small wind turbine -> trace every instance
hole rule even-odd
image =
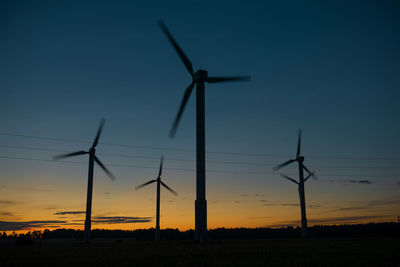
[[[155,180],[151,180],[141,185],[135,187],[136,190],[153,183],[157,182],[156,202],[156,223],[155,240],[160,240],[160,184],[162,185],[168,190],[175,195],[177,195],[177,192],[176,192],[165,184],[165,183],[161,181],[161,177],[163,164],[163,157],[162,155],[160,162],[159,172],[158,176]]]
[[[282,177],[291,181],[297,184],[299,193],[300,201],[301,212],[302,238],[307,238],[308,234],[307,226],[306,211],[305,196],[304,183],[311,177],[316,178],[314,172],[312,172],[303,164],[304,158],[303,156],[300,156],[301,150],[301,129],[299,129],[298,138],[298,143],[296,156],[295,160],[294,158],[274,167],[274,172],[285,166],[297,161],[298,162],[299,176],[299,182],[292,178],[283,174],[281,174]],[[306,170],[308,174],[306,178],[304,178],[304,170]]]
[[[158,23],[164,33],[172,44],[192,78],[192,82],[186,89],[180,106],[176,118],[170,131],[169,135],[172,139],[174,137],[182,115],[186,105],[195,85],[196,85],[196,189],[195,212],[195,240],[199,240],[203,243],[205,239],[207,231],[207,209],[205,179],[205,95],[204,93],[205,83],[215,83],[231,81],[250,81],[250,76],[217,77],[209,77],[206,70],[199,69],[198,71],[194,72],[192,64],[174,39],[164,23],[160,20]]]
[[[93,182],[93,178],[94,162],[96,162],[105,172],[113,182],[116,178],[105,166],[97,157],[95,154],[95,147],[97,146],[104,124],[106,120],[102,119],[94,141],[89,151],[80,151],[59,155],[53,157],[54,160],[56,160],[76,156],[89,154],[89,160],[88,181],[87,194],[86,217],[84,231],[84,242],[89,243],[91,238],[90,234],[91,228],[91,216],[92,200]]]

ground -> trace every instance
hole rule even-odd
[[[193,241],[162,241],[158,242],[125,240],[96,240],[90,244],[85,244],[72,240],[50,240],[36,241],[34,245],[22,246],[15,246],[12,241],[0,241],[0,266],[94,266],[98,267],[105,266],[395,266],[400,267],[400,243],[398,238],[373,238],[343,239],[321,238],[308,240],[288,239],[250,240],[217,240],[206,246],[201,246]]]

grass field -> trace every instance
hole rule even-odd
[[[193,241],[162,241],[158,242],[125,240],[118,242],[114,240],[98,240],[90,244],[84,244],[76,241],[58,240],[45,240],[37,242],[32,246],[14,246],[13,242],[0,242],[0,266],[134,266],[395,266],[400,267],[400,240],[393,238],[334,239],[309,239],[308,240],[286,239],[256,240],[233,240],[215,241],[210,245],[203,247]]]

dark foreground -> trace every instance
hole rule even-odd
[[[98,240],[90,244],[84,244],[76,241],[56,240],[48,240],[38,241],[32,246],[16,246],[11,242],[0,242],[0,266],[116,266],[396,266],[400,266],[400,240],[396,238],[383,238],[335,239],[321,238],[308,240],[288,239],[250,240],[232,240],[216,241],[205,247],[191,241],[162,241],[158,242],[121,240],[117,242],[113,240]]]

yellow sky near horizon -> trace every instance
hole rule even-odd
[[[10,182],[0,187],[0,222],[24,223],[28,226],[22,231],[50,229],[54,227],[63,228],[83,229],[85,213],[69,214],[67,212],[84,212],[86,207],[86,179],[74,178],[69,179],[61,175],[50,182],[48,178],[35,177],[35,182],[30,178],[17,183]],[[230,184],[226,184],[226,179],[216,182],[210,174],[207,193],[208,205],[208,229],[224,227],[228,228],[245,227],[249,228],[294,226],[299,225],[300,211],[297,186],[283,179],[278,181],[274,188],[268,187],[268,180],[262,181],[259,187]],[[334,184],[322,184],[311,180],[306,186],[307,218],[310,225],[319,224],[348,224],[374,222],[396,221],[400,203],[396,189],[386,190],[386,199],[366,186],[360,190],[360,185],[343,186]],[[99,172],[95,178],[92,210],[93,228],[128,230],[150,228],[155,226],[155,196],[156,188],[155,183],[136,191],[133,186],[148,181],[143,179],[128,186],[120,186],[109,181]],[[169,178],[167,173],[164,182],[179,192],[177,197],[163,188],[161,192],[161,228],[175,228],[186,230],[194,228],[194,200],[195,194],[194,181],[189,180],[178,182],[179,178]],[[125,223],[95,222],[101,217],[106,220],[118,217],[122,220],[136,218],[148,218],[150,222]],[[85,167],[79,167],[79,171],[85,171]],[[36,222],[36,226],[30,226],[30,222]],[[361,195],[357,194],[357,190],[364,191]],[[336,199],[332,200],[336,193]],[[60,222],[46,223],[54,221]]]

